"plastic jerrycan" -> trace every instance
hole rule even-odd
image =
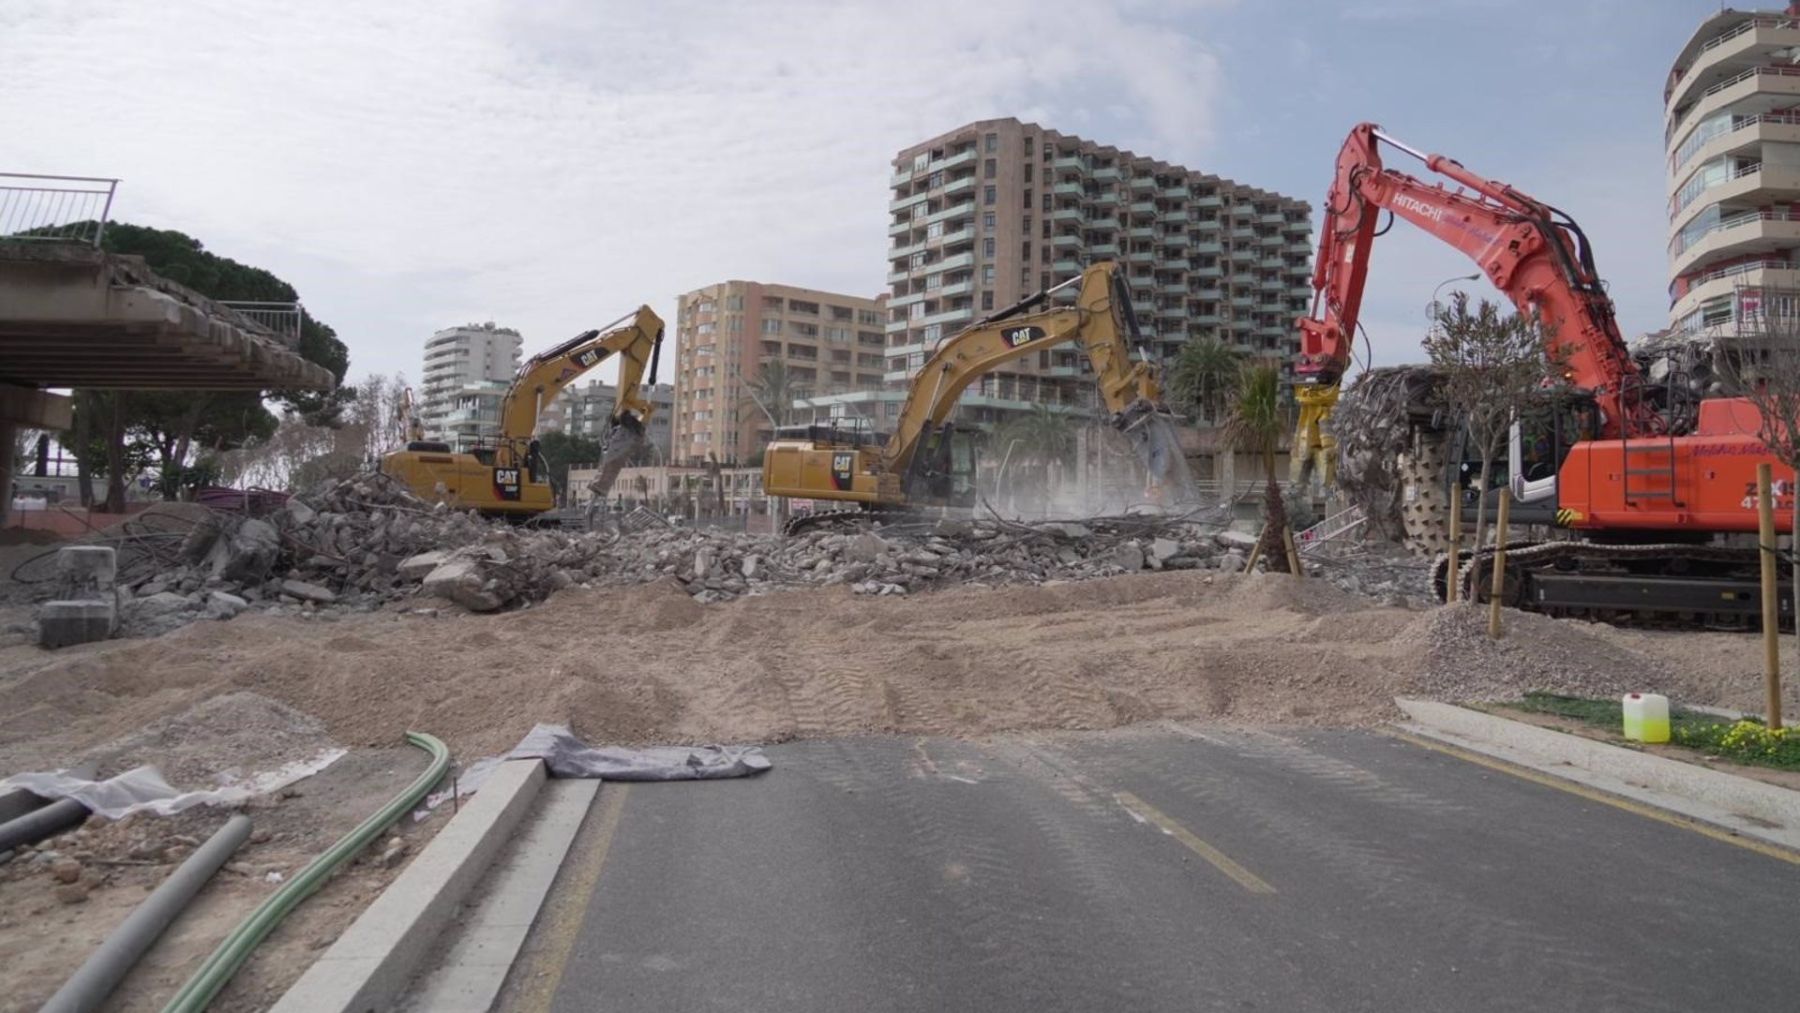
[[[1639,693],[1628,693],[1623,698],[1623,731],[1625,738],[1650,743],[1663,743],[1669,741],[1670,733],[1669,705],[1667,697],[1661,694]]]

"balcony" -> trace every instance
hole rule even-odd
[[[1086,217],[1086,213],[1078,207],[1060,207],[1053,210],[1050,214],[1050,220],[1055,223],[1078,223],[1084,221]]]
[[[1164,270],[1179,272],[1186,272],[1190,269],[1190,265],[1189,261],[1181,257],[1177,256],[1165,259],[1163,266]]]
[[[1080,172],[1084,170],[1085,166],[1083,158],[1078,155],[1065,155],[1054,158],[1050,165],[1052,170],[1059,172],[1069,171]]]
[[[1176,210],[1164,213],[1161,217],[1161,221],[1166,224],[1171,224],[1184,225],[1192,221],[1190,214],[1184,210]]]
[[[1216,285],[1208,285],[1203,284],[1191,292],[1196,298],[1206,301],[1221,301],[1224,297],[1223,289]]]
[[[1109,216],[1094,219],[1088,223],[1088,227],[1092,230],[1099,231],[1113,231],[1118,229],[1121,223],[1118,218]]]
[[[1245,225],[1235,226],[1229,230],[1229,236],[1236,241],[1253,241],[1256,237],[1256,233],[1253,227]]]
[[[1053,237],[1051,243],[1059,252],[1066,251],[1080,251],[1085,245],[1085,241],[1080,234],[1064,233]]]
[[[1089,197],[1090,202],[1097,206],[1116,206],[1119,202],[1119,197],[1116,191],[1111,189],[1103,189]]]
[[[1154,216],[1157,212],[1157,205],[1152,201],[1134,201],[1129,206],[1129,210],[1133,215]]]
[[[1236,308],[1245,309],[1254,309],[1256,301],[1254,296],[1249,294],[1242,294],[1234,293],[1230,300],[1231,305]]]
[[[975,186],[975,178],[972,174],[948,183],[937,192],[942,196],[948,198],[967,193],[973,193]]]
[[[1285,223],[1285,212],[1277,211],[1265,212],[1258,215],[1257,219],[1261,224],[1278,226]]]
[[[1216,264],[1211,265],[1196,267],[1192,272],[1194,276],[1200,279],[1217,280],[1222,278],[1224,273],[1222,267]]]
[[[935,297],[936,293],[929,293],[921,291],[890,297],[887,303],[888,308],[902,308],[924,300],[929,295]]]
[[[913,173],[910,167],[898,171],[890,177],[889,186],[896,188],[908,184],[913,177]]]
[[[1175,296],[1185,298],[1188,294],[1187,286],[1182,283],[1165,281],[1157,286],[1157,291],[1161,294],[1167,296]]]
[[[906,269],[900,269],[889,273],[886,277],[887,282],[891,285],[897,283],[902,282],[908,279],[910,275],[910,271]]]
[[[914,229],[914,222],[910,221],[893,223],[888,228],[887,233],[889,237],[897,237],[905,235]]]
[[[901,333],[907,331],[912,321],[904,320],[898,321],[889,321],[885,326],[883,331],[887,334]]]
[[[1258,258],[1258,254],[1254,249],[1248,248],[1236,248],[1231,251],[1228,259],[1234,263],[1241,262],[1247,264],[1253,264]]]
[[[1760,260],[1732,265],[1703,273],[1690,279],[1688,292],[1671,302],[1671,317],[1679,319],[1698,308],[1700,304],[1715,297],[1733,295],[1738,287],[1771,288],[1789,290],[1800,288],[1800,262],[1781,258],[1768,258]]]
[[[974,228],[965,226],[959,229],[944,232],[937,240],[927,242],[934,242],[946,250],[973,243],[975,236]]]
[[[1085,191],[1083,184],[1076,182],[1064,182],[1055,184],[1052,188],[1052,193],[1059,197],[1073,197],[1078,198],[1084,195]]]
[[[1190,188],[1184,184],[1180,184],[1162,190],[1162,197],[1173,200],[1186,200],[1190,198],[1191,192]]]
[[[975,208],[974,201],[966,201],[925,216],[922,223],[927,224],[973,215]]]
[[[1154,192],[1159,188],[1154,176],[1134,176],[1130,181],[1130,187],[1133,191]]]
[[[1778,66],[1757,66],[1745,70],[1705,89],[1692,104],[1673,117],[1665,131],[1665,146],[1686,133],[1705,116],[1724,109],[1747,108],[1746,103],[1752,99],[1761,105],[1755,111],[1771,112],[1781,104],[1791,105],[1796,97],[1800,97],[1800,67]]]
[[[1266,247],[1284,247],[1288,245],[1291,240],[1277,232],[1257,236],[1257,244]]]
[[[963,165],[971,165],[976,161],[977,153],[973,146],[962,151],[931,163],[927,165],[925,172],[928,174],[932,172],[948,170]]]
[[[916,326],[923,327],[935,324],[939,325],[966,322],[972,319],[973,311],[971,307],[961,307],[923,316],[912,321]]]
[[[1197,242],[1194,246],[1194,253],[1201,255],[1222,255],[1224,251],[1223,243],[1217,241],[1210,240]]]
[[[1696,90],[1711,88],[1747,61],[1761,62],[1769,51],[1800,46],[1800,22],[1791,17],[1758,17],[1748,18],[1699,46],[1681,78],[1671,83],[1665,90],[1665,109],[1681,108],[1690,103]]]
[[[1178,248],[1185,248],[1193,245],[1194,241],[1188,232],[1184,231],[1165,232],[1160,238],[1166,246]]]
[[[1217,209],[1222,207],[1223,201],[1222,197],[1216,194],[1198,196],[1193,199],[1193,206],[1204,209]]]
[[[1145,249],[1141,250],[1134,250],[1128,253],[1126,258],[1129,263],[1136,264],[1150,264],[1156,262],[1156,255],[1152,250]]]
[[[909,244],[891,247],[887,256],[889,260],[905,259],[916,253],[924,251],[926,247],[925,242],[921,241]]]
[[[1670,176],[1682,175],[1693,164],[1727,155],[1754,155],[1767,143],[1800,144],[1800,114],[1788,112],[1770,112],[1753,115],[1722,113],[1699,122],[1669,159]]]
[[[1279,271],[1287,269],[1289,266],[1284,257],[1265,255],[1258,262],[1260,267],[1264,269]]]
[[[921,191],[915,194],[898,198],[890,201],[889,206],[890,212],[897,212],[927,200],[930,195],[927,191]]]
[[[1156,238],[1158,234],[1155,227],[1147,225],[1134,225],[1126,230],[1127,236],[1132,239],[1149,240]]]
[[[1095,168],[1091,172],[1091,176],[1094,180],[1102,182],[1117,182],[1121,177],[1121,173],[1117,166],[1104,166]]]
[[[1214,312],[1213,314],[1190,314],[1188,319],[1191,323],[1208,326],[1217,326],[1223,322],[1223,318]]]
[[[964,281],[944,285],[930,294],[946,298],[970,294],[973,289],[973,281]]]
[[[1071,259],[1059,259],[1053,262],[1052,267],[1055,272],[1059,274],[1072,274],[1081,272],[1081,265],[1078,261]]]
[[[1671,244],[1671,272],[1676,275],[1684,274],[1707,262],[1724,256],[1760,252],[1766,253],[1800,246],[1800,211],[1752,211],[1725,217],[1706,230],[1690,237],[1684,246],[1680,235]]]
[[[944,257],[939,260],[923,265],[921,270],[927,275],[938,274],[951,269],[973,266],[973,252],[965,252]]]
[[[1114,243],[1100,243],[1089,246],[1089,255],[1095,259],[1112,259],[1117,257],[1119,253],[1119,247]]]
[[[1260,289],[1272,291],[1281,291],[1285,292],[1290,286],[1285,280],[1278,276],[1273,277],[1265,277],[1258,280],[1257,284]]]

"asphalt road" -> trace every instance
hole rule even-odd
[[[770,749],[776,769],[755,781],[607,786],[563,873],[564,881],[521,966],[534,988],[512,992],[514,1009],[669,1011],[728,1010],[1774,1010],[1800,1006],[1793,914],[1800,897],[1800,866],[1372,732],[1282,732],[1166,728],[983,742],[881,738],[792,744]]]

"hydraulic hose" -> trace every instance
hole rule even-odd
[[[257,946],[299,902],[318,890],[337,868],[350,859],[424,798],[430,789],[442,779],[450,764],[449,750],[441,740],[428,734],[408,731],[406,741],[431,755],[429,767],[397,796],[326,850],[266,899],[232,930],[164,1007],[163,1013],[200,1013],[234,975]]]
[[[142,956],[250,835],[251,821],[246,815],[234,815],[151,893],[89,957],[42,1008],[41,1013],[87,1013],[99,1008]]]

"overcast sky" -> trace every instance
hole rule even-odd
[[[351,349],[351,376],[402,371],[417,379],[422,341],[437,327],[490,319],[522,330],[529,353],[648,302],[672,322],[676,294],[731,277],[871,294],[884,289],[889,160],[898,149],[971,120],[1010,115],[1295,196],[1320,204],[1345,132],[1362,119],[1563,207],[1587,229],[1629,335],[1664,325],[1667,313],[1660,96],[1670,59],[1717,0],[1256,0],[1197,2],[1014,0],[738,0],[433,0],[429,2],[0,0],[0,170],[121,177],[116,219],[189,232],[215,252],[271,270],[295,284],[312,313],[335,327]],[[1474,268],[1402,223],[1377,247],[1364,315],[1380,363],[1416,359],[1424,305],[1439,282]]]

